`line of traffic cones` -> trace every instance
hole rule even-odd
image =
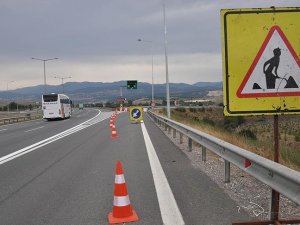
[[[119,160],[117,161],[115,178],[114,193],[113,208],[111,213],[108,214],[108,220],[110,224],[122,223],[138,221],[139,219],[135,211],[133,210],[132,209],[129,197],[122,167],[121,163]]]
[[[117,132],[115,124],[115,121],[117,117],[117,113],[115,112],[110,118],[110,123],[109,125],[111,129],[111,138],[118,138]]]
[[[139,219],[136,212],[133,210],[131,205],[125,181],[123,169],[120,161],[118,159],[116,166],[115,178],[114,187],[114,194],[112,211],[108,215],[108,220],[109,224],[114,224],[132,222],[138,221]],[[109,125],[111,129],[111,138],[117,138],[118,136],[116,130],[115,122],[118,116],[117,112],[118,111],[114,112],[110,118]]]

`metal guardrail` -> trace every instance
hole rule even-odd
[[[4,118],[0,119],[0,126],[2,125],[14,123],[25,121],[37,119],[42,118],[42,115],[40,114],[30,115],[32,114],[28,114],[24,116],[12,117],[8,118]]]
[[[182,140],[182,135],[188,136],[189,140],[188,142],[190,151],[192,150],[192,141],[199,143],[202,147],[202,160],[206,161],[206,149],[210,150],[225,160],[225,182],[230,182],[230,163],[232,163],[244,171],[291,200],[300,205],[300,173],[289,168],[262,157],[258,155],[224,141],[205,133],[156,114],[148,110],[148,115],[157,123],[161,126],[164,126],[165,130],[169,129],[170,133],[172,128],[174,137],[178,131],[179,132]]]

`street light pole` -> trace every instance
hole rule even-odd
[[[64,79],[68,79],[73,77],[69,76],[70,77],[62,77],[56,76],[53,78],[61,79],[62,85],[61,83],[62,87],[62,93],[64,93]]]
[[[153,108],[152,104],[154,104],[154,84],[153,69],[153,41],[141,40],[143,39],[138,39],[139,42],[146,42],[151,43],[151,47],[152,63],[152,94],[151,105]]]
[[[45,95],[47,91],[46,86],[46,61],[55,60],[59,58],[42,59],[37,58],[33,58],[31,59],[36,60],[43,61],[44,65],[44,93]]]
[[[167,47],[167,31],[166,20],[165,7],[165,3],[163,3],[163,8],[164,24],[164,35],[165,43],[164,41],[165,51],[165,56],[166,72],[166,92],[167,108],[167,116],[170,120],[170,102],[169,85],[169,81],[168,68],[168,64]]]
[[[8,96],[7,100],[8,98],[7,112],[11,111],[9,109],[9,103],[10,105],[9,101],[8,90],[8,84],[11,83],[16,82],[14,81],[8,81],[7,84],[7,98]]]

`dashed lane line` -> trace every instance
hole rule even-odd
[[[39,127],[32,129],[24,131],[25,132],[30,132],[44,128],[44,126],[40,126],[42,127]]]

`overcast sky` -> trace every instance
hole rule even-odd
[[[108,82],[135,79],[139,81],[151,83],[151,45],[154,61],[154,83],[165,83],[164,33],[163,12],[163,0],[0,0],[0,90],[13,89],[34,85],[43,84],[43,62],[30,59],[33,57],[43,59],[56,57],[60,59],[46,62],[47,84],[58,84],[62,81],[53,77],[73,77],[64,81],[78,82],[84,81],[99,82]],[[191,84],[201,81],[222,81],[221,60],[221,42],[220,9],[231,8],[242,8],[300,6],[299,0],[190,0],[165,0],[166,9],[169,69],[170,82],[182,82]],[[151,42],[137,42],[139,38]]]

